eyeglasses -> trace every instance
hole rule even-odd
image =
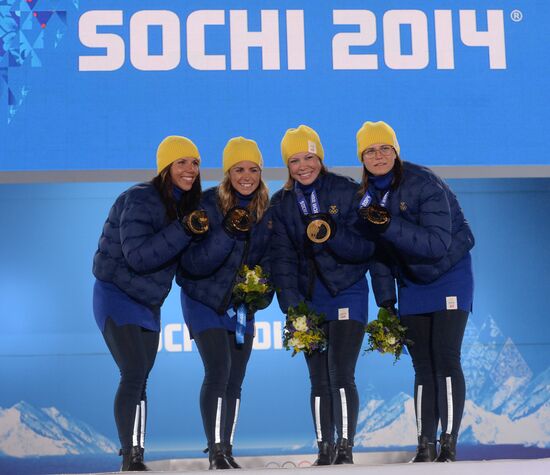
[[[371,148],[365,149],[365,150],[362,155],[364,157],[371,159],[375,157],[377,152],[380,152],[383,157],[388,157],[392,155],[395,151],[393,147],[388,145],[384,145],[379,148]]]

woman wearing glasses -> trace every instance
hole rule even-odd
[[[455,196],[446,184],[429,169],[400,160],[400,149],[394,130],[384,122],[365,122],[357,133],[357,150],[359,159],[364,164],[359,212],[366,226],[366,235],[377,238],[376,260],[371,269],[372,284],[378,306],[394,310],[394,305],[398,303],[400,321],[407,329],[406,337],[414,343],[408,347],[415,371],[414,395],[417,424],[418,447],[413,462],[450,462],[456,459],[456,443],[464,407],[465,385],[460,358],[462,341],[473,298],[473,278],[470,251],[474,244],[474,237]],[[435,443],[439,422],[441,423],[440,450],[437,456]],[[396,299],[395,282],[398,290]]]
[[[359,185],[350,179],[328,172],[324,164],[324,151],[318,134],[308,126],[301,125],[297,128],[287,130],[281,142],[282,159],[288,168],[288,182],[272,198],[273,217],[272,274],[281,310],[286,314],[290,305],[294,307],[305,301],[317,312],[325,315],[324,331],[327,336],[328,344],[327,350],[306,355],[311,384],[310,403],[319,452],[315,465],[353,464],[352,450],[358,415],[359,401],[354,376],[356,363],[363,339],[368,307],[367,261],[374,251],[374,245],[354,232],[353,227],[358,219],[353,204]],[[338,437],[334,448],[334,430]]]

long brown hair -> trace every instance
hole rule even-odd
[[[394,165],[391,171],[393,172],[393,179],[391,185],[390,184],[391,189],[396,189],[399,185],[401,181],[403,170],[403,164],[398,154],[397,153]],[[368,188],[368,184],[369,174],[366,168],[363,163],[363,170],[361,184],[357,194],[362,197],[366,192]]]
[[[255,191],[251,202],[248,207],[249,210],[254,219],[258,222],[260,221],[269,205],[269,194],[267,185],[264,182],[261,177],[258,187]],[[218,187],[218,199],[219,205],[224,215],[237,204],[237,198],[233,187],[230,180],[229,172],[226,172],[222,181]]]
[[[190,190],[188,191],[183,191],[182,196],[179,201],[175,200],[173,191],[174,185],[170,173],[171,165],[163,169],[159,174],[154,177],[151,181],[159,193],[166,209],[167,216],[171,220],[185,216],[190,212],[198,208],[202,194],[200,172],[196,177]]]

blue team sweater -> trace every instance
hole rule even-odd
[[[358,184],[350,179],[330,173],[318,177],[312,186],[304,190],[310,192],[315,189],[321,212],[329,213],[335,222],[337,230],[335,236],[325,243],[319,244],[311,244],[306,236],[306,221],[299,208],[295,191],[282,189],[275,194],[272,199],[274,235],[271,248],[272,257],[272,273],[281,310],[286,313],[289,306],[294,306],[303,301],[319,303],[326,298],[336,299],[350,288],[350,295],[343,297],[344,302],[333,300],[332,310],[328,310],[331,319],[337,317],[338,308],[344,308],[352,293],[357,290],[354,286],[364,286],[363,293],[368,296],[368,288],[363,280],[368,269],[368,262],[374,251],[374,244],[361,236],[356,229],[357,221],[357,196]],[[351,312],[350,317],[365,322],[367,305],[364,305],[364,312]]]
[[[269,255],[267,251],[271,234],[271,214],[269,210],[265,213],[260,222],[254,223],[248,239],[244,240],[230,236],[222,227],[223,215],[218,203],[216,186],[204,192],[201,204],[209,216],[210,228],[206,237],[191,244],[181,256],[176,278],[176,282],[181,286],[181,301],[184,318],[192,334],[197,334],[209,328],[224,328],[235,332],[236,318],[230,318],[226,312],[233,307],[232,292],[239,270],[244,263],[250,267],[260,264],[266,273],[270,273]],[[254,195],[246,197],[238,194],[239,206],[247,206]],[[247,324],[247,332],[252,334],[255,321],[251,320]]]
[[[376,256],[371,271],[373,288],[378,305],[396,300],[395,285],[397,280],[399,295],[399,309],[401,315],[425,313],[447,309],[456,299],[457,309],[471,311],[473,296],[473,277],[469,252],[474,244],[473,235],[455,196],[446,184],[427,168],[404,162],[402,179],[396,190],[391,188],[387,207],[392,217],[390,225],[378,240]],[[369,177],[369,189],[376,203],[390,186],[387,177]]]
[[[192,240],[178,220],[168,221],[165,208],[160,195],[152,183],[148,182],[136,185],[122,193],[115,201],[106,220],[93,263],[93,272],[97,280],[94,286],[94,314],[99,327],[103,331],[106,318],[111,317],[117,325],[136,324],[148,329],[160,331],[160,308],[170,290],[177,265],[177,256]]]

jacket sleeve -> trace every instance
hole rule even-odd
[[[391,302],[395,303],[397,301],[395,285],[395,278],[389,265],[377,256],[371,261],[370,270],[371,282],[376,302],[380,308],[384,303]]]
[[[270,265],[274,284],[277,294],[279,305],[283,313],[287,313],[289,306],[295,306],[305,299],[299,293],[298,278],[298,258],[297,251],[291,241],[284,223],[281,216],[281,210],[280,197],[276,197],[272,202],[273,220],[273,232],[270,249]]]
[[[159,231],[155,231],[154,223],[155,219],[152,215],[151,207],[145,202],[129,198],[124,203],[120,218],[120,235],[122,252],[129,266],[138,273],[147,273],[156,270],[176,257],[191,242],[191,237],[187,234],[179,221],[174,220]]]
[[[430,181],[421,189],[419,223],[413,223],[402,218],[398,215],[392,217],[390,224],[387,229],[381,236],[385,240],[393,244],[395,248],[407,255],[426,259],[437,260],[441,259],[447,252],[451,243],[452,222],[449,201],[445,189],[438,183]]]
[[[353,206],[356,200],[352,200],[353,205],[349,207],[347,214],[339,218],[336,222],[336,235],[325,244],[339,257],[351,263],[359,263],[368,261],[373,255],[375,248],[375,244],[365,236],[358,233],[358,217],[356,211],[357,208]]]
[[[272,273],[271,274],[270,256],[270,252],[266,252],[260,261],[259,265],[261,266],[264,273],[268,275],[268,278],[273,287],[274,287]],[[266,296],[266,305],[257,310],[261,310],[268,307],[271,303],[275,293],[274,289]]]
[[[236,240],[227,235],[221,225],[209,230],[205,238],[192,242],[182,254],[180,260],[180,264],[186,273],[199,277],[203,277],[213,274],[217,269],[221,267],[233,250],[235,246]]]

